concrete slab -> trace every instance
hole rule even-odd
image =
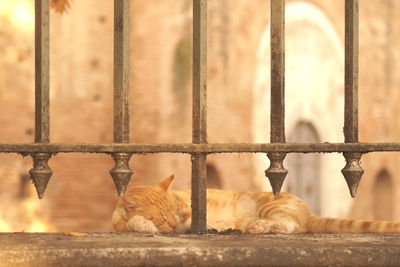
[[[206,235],[202,236],[190,235],[151,235],[132,233],[90,233],[85,237],[77,237],[56,233],[0,233],[0,266],[132,266],[339,266],[400,266],[400,234],[354,234],[332,235],[328,234],[296,235]]]

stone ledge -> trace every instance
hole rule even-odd
[[[151,235],[131,233],[91,233],[85,237],[68,236],[60,233],[0,233],[0,266],[139,266],[266,266],[270,265],[291,266],[325,266],[329,265],[350,266],[400,266],[400,234],[346,234],[336,235],[328,234],[296,235],[207,235],[203,236],[189,235]]]

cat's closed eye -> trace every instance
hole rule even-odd
[[[125,209],[129,212],[139,209],[143,208],[138,204],[138,202],[131,200],[133,201],[127,201],[125,198],[123,201]]]

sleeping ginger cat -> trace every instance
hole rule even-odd
[[[311,233],[361,233],[372,232],[400,232],[400,222],[386,222],[325,218],[319,217],[313,214],[301,199],[288,193],[282,193],[278,196],[274,196],[272,192],[238,192],[207,189],[207,228],[222,231],[229,229],[236,229],[246,233],[282,233],[286,234]],[[155,186],[141,186],[131,187],[119,201],[113,215],[112,220],[115,230],[119,232],[130,231],[152,233],[166,233],[171,232],[184,233],[191,229],[191,191],[174,191],[170,190],[175,176],[170,176]]]

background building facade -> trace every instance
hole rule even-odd
[[[269,142],[269,5],[269,0],[209,0],[208,61],[208,142]],[[66,143],[112,143],[113,1],[74,0],[66,14],[51,12],[51,141]],[[138,143],[191,142],[191,0],[138,1],[132,2],[131,59],[131,141]],[[344,38],[344,1],[330,0],[296,1],[286,1],[286,134],[288,142],[343,142]],[[87,154],[60,154],[51,158],[49,165],[54,173],[43,200],[37,200],[26,172],[31,168],[31,158],[0,153],[0,230],[17,231],[53,230],[112,231],[110,220],[117,198],[109,171],[113,166],[113,160],[107,155]],[[400,153],[374,153],[362,156],[362,165],[365,171],[356,200],[351,199],[345,181],[340,172],[345,163],[340,154],[289,155],[285,161],[289,174],[284,188],[302,196],[316,212],[322,215],[369,219],[400,219],[400,185]],[[360,0],[360,73],[359,90],[360,142],[395,142],[400,140],[399,108],[400,94],[400,48],[400,4],[395,0]],[[0,60],[0,143],[32,142],[34,137],[34,71],[33,6],[29,0],[6,0],[0,7],[0,50],[4,56]],[[270,165],[265,155],[243,154],[219,154],[208,156],[210,185],[224,189],[247,190],[271,190],[263,172]],[[132,156],[130,163],[134,173],[130,184],[153,184],[172,173],[176,175],[175,189],[190,188],[190,159],[188,155],[174,154]]]

